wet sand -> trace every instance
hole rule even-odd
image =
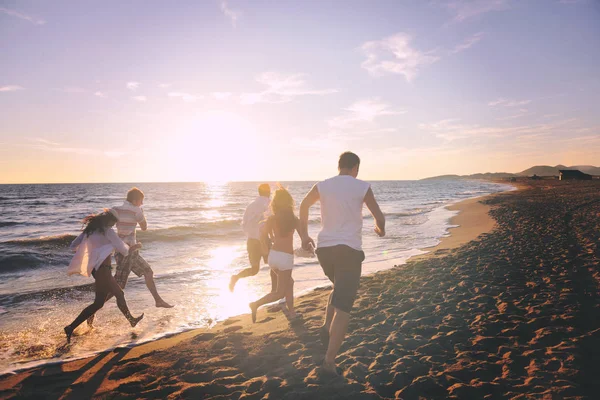
[[[597,362],[600,358],[600,182],[537,181],[521,191],[498,194],[466,206],[462,216],[481,226],[468,234],[469,220],[464,218],[436,251],[389,270],[363,277],[347,337],[336,360],[344,375],[333,379],[322,374],[318,366],[325,352],[317,336],[329,290],[323,288],[296,299],[297,309],[305,318],[291,325],[278,308],[260,308],[256,325],[245,315],[232,318],[209,330],[196,330],[129,349],[119,349],[82,360],[36,368],[0,378],[0,397],[101,398],[341,399],[420,398],[594,398],[600,391]]]

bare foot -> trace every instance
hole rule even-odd
[[[256,322],[257,310],[256,304],[253,302],[249,303],[249,305],[252,315],[252,322],[254,323]]]
[[[70,326],[66,326],[65,328],[64,326],[64,331],[66,335],[67,343],[68,344],[70,344],[71,338],[73,331],[73,330]]]
[[[135,327],[138,323],[138,322],[142,320],[144,316],[143,312],[139,317],[135,318],[131,318],[129,321],[132,327]]]
[[[323,361],[322,367],[324,372],[328,374],[337,376],[339,375],[336,368],[335,363],[329,363],[325,361]]]
[[[158,308],[172,308],[175,306],[169,304],[163,300],[159,300],[161,301],[157,301],[155,305]]]
[[[230,280],[229,287],[230,292],[233,292],[238,279],[236,275],[233,275]]]

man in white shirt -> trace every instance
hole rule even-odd
[[[247,237],[247,246],[248,258],[251,266],[232,276],[230,280],[229,289],[233,292],[238,279],[256,275],[259,271],[261,257],[266,264],[269,256],[262,253],[260,238],[260,223],[265,220],[268,213],[270,202],[270,188],[269,184],[264,183],[258,186],[259,196],[252,202],[247,207],[243,216],[242,227]],[[273,288],[276,284],[276,274],[271,270],[271,279]]]
[[[308,209],[319,200],[321,208],[321,230],[318,236],[318,242],[316,253],[324,273],[334,285],[327,305],[325,321],[320,330],[320,337],[327,349],[323,365],[324,370],[337,375],[335,359],[347,331],[351,311],[358,289],[362,266],[365,256],[362,250],[362,227],[363,221],[362,208],[365,203],[375,220],[375,233],[382,238],[385,234],[385,219],[374,196],[369,183],[356,179],[359,170],[360,160],[356,153],[346,152],[340,155],[338,165],[339,175],[315,184],[303,200],[300,207],[300,231],[303,249],[314,248],[314,241],[308,234]]]

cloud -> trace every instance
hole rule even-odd
[[[335,117],[329,120],[328,124],[331,128],[342,129],[364,122],[368,123],[372,122],[379,117],[389,115],[397,115],[405,113],[405,111],[398,111],[392,110],[390,105],[377,98],[356,101],[348,107],[343,110],[346,111],[343,115]]]
[[[503,117],[496,118],[496,120],[502,121],[505,120],[509,120],[519,118],[528,115],[528,109],[519,109],[519,112],[515,114]]]
[[[213,92],[212,95],[215,99],[220,100],[225,100],[231,97],[232,93],[230,92]]]
[[[446,119],[434,123],[424,124],[419,124],[420,129],[428,131],[437,137],[449,141],[481,137],[487,140],[491,138],[504,138],[512,136],[518,137],[518,136],[544,133],[554,131],[559,128],[565,129],[564,126],[577,120],[571,119],[561,121],[551,124],[540,124],[503,127],[489,126],[483,126],[476,124],[462,124],[459,119]]]
[[[167,96],[175,98],[180,98],[186,102],[194,102],[203,98],[205,96],[199,95],[195,95],[187,93],[181,92],[169,92]]]
[[[25,20],[32,23],[36,25],[42,25],[46,23],[46,21],[42,19],[37,18],[18,12],[14,10],[10,10],[3,7],[0,7],[0,13],[3,13],[8,15],[14,17]]]
[[[241,104],[272,103],[285,103],[290,101],[295,97],[309,95],[324,95],[338,92],[338,89],[312,89],[308,87],[304,74],[299,74],[285,75],[275,72],[265,72],[257,77],[256,81],[268,87],[261,92],[241,93],[240,98]]]
[[[94,96],[96,96],[102,98],[106,98],[107,96],[104,92],[98,91],[97,90],[94,94]]]
[[[456,46],[452,51],[451,49],[451,53],[454,54],[461,52],[468,49],[480,41],[484,35],[483,32],[479,32],[470,37],[460,44]]]
[[[455,0],[442,3],[444,7],[450,11],[453,15],[453,22],[459,23],[493,11],[502,11],[510,8],[509,0]]]
[[[412,47],[410,43],[412,39],[410,35],[401,32],[377,41],[370,41],[363,44],[360,48],[367,59],[360,65],[372,75],[377,76],[388,74],[402,74],[409,82],[415,78],[421,68],[439,61],[440,57],[434,54],[434,51],[422,52]]]
[[[488,103],[489,106],[497,106],[512,107],[521,106],[529,104],[533,100],[516,100],[501,98],[497,99]]]
[[[26,140],[31,143],[23,144],[27,147],[30,147],[39,150],[44,151],[64,153],[71,153],[81,155],[90,155],[99,156],[103,155],[112,158],[117,158],[127,154],[130,152],[120,149],[104,150],[88,148],[74,147],[69,147],[57,142],[54,142],[43,138],[35,137],[33,138],[26,138]]]
[[[21,90],[24,90],[24,88],[20,86],[16,85],[10,85],[6,86],[0,87],[0,92],[9,92]]]
[[[171,84],[165,83],[161,83],[157,85],[160,88],[167,88],[171,87]]]
[[[147,97],[145,96],[134,96],[131,98],[139,102],[145,102],[147,101]]]
[[[233,26],[235,28],[238,20],[241,16],[242,15],[240,11],[229,8],[228,4],[226,0],[221,0],[220,5],[221,10],[225,16],[226,16],[230,19]]]
[[[139,88],[140,84],[139,82],[131,81],[129,83],[128,81],[126,85],[127,89],[135,91],[136,90]]]

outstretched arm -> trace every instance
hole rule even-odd
[[[369,188],[364,198],[364,202],[371,213],[375,220],[375,231],[377,235],[381,237],[385,236],[385,218],[375,198],[371,188]]]
[[[308,232],[308,220],[309,208],[316,203],[320,199],[318,189],[315,184],[302,201],[300,206],[299,221],[299,229],[298,231],[302,240],[302,247],[306,250],[310,250],[310,243],[314,249],[315,244],[313,239],[309,237]]]

